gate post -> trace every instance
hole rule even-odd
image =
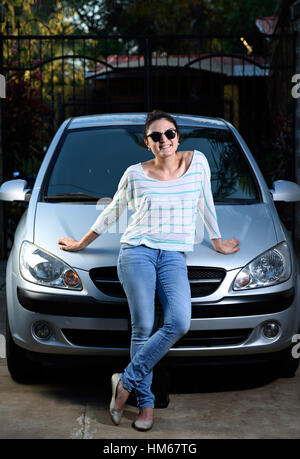
[[[6,225],[4,207],[4,202],[0,200],[0,260],[6,259],[7,254],[6,251]],[[3,135],[2,128],[3,106],[3,100],[0,95],[0,186],[4,180],[4,174],[3,167],[4,163],[3,158],[3,144],[2,139]],[[2,43],[2,38],[0,35],[0,40]],[[1,44],[0,47],[1,49]]]
[[[296,182],[300,185],[300,97],[294,98],[294,130],[295,162],[294,160],[295,168],[295,176]],[[300,74],[300,0],[297,0],[291,7],[291,18],[293,22],[295,34],[294,45],[295,46],[294,55],[295,62],[294,63],[294,70],[295,74]],[[294,242],[295,248],[297,255],[300,255],[300,202],[296,202],[294,208]]]
[[[3,74],[3,41],[2,26],[4,22],[4,6],[0,2],[0,77],[1,81],[0,82],[4,88],[2,86],[0,89],[0,185],[4,180],[4,165],[3,142],[3,103],[5,96],[5,80]],[[0,201],[0,260],[6,259],[7,255],[6,230],[6,226],[4,207],[4,202]]]

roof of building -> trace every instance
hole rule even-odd
[[[267,76],[269,71],[268,64],[265,58],[260,56],[234,56],[212,55],[206,53],[198,55],[175,55],[153,54],[151,64],[153,68],[164,67],[172,67],[189,68],[217,73],[221,73],[228,76]],[[145,67],[144,55],[109,55],[106,60],[102,60],[95,67],[88,70],[85,74],[85,78],[98,79],[105,78],[115,70],[129,70],[143,68]]]

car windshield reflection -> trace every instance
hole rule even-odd
[[[153,158],[152,153],[148,151],[144,144],[142,126],[125,126],[79,129],[69,131],[57,152],[48,179],[43,188],[43,197],[45,201],[94,201],[104,196],[111,197],[115,194],[120,179],[124,172],[130,165],[146,161]],[[180,150],[198,150],[205,154],[211,168],[211,184],[215,202],[224,204],[239,205],[257,203],[261,201],[258,187],[252,171],[244,155],[231,132],[227,129],[200,127],[190,127],[180,126]]]

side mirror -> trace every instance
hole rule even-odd
[[[11,180],[3,183],[0,187],[0,201],[7,201],[11,202],[16,201],[23,201],[27,202],[30,200],[31,192],[26,181],[21,179],[14,179],[16,180]]]
[[[293,202],[300,201],[300,186],[297,184],[293,182],[284,180],[278,180],[274,182],[273,183],[273,189],[271,190],[270,191],[273,197],[273,200],[276,201]]]

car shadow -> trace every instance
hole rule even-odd
[[[202,365],[198,367],[191,367],[159,368],[154,373],[152,389],[156,399],[156,408],[167,408],[171,394],[187,394],[224,392],[233,391],[241,391],[258,388],[272,383],[278,376],[265,365],[220,365],[216,366]],[[45,366],[40,377],[34,381],[29,381],[30,384],[46,386],[50,395],[54,395],[59,399],[67,400],[72,403],[84,405],[88,404],[96,406],[103,405],[108,406],[111,398],[111,375],[116,372],[122,372],[122,367],[117,365],[111,366],[103,366],[99,360],[99,364],[75,365],[61,365],[49,364]],[[134,392],[130,395],[127,405],[136,406],[136,398]]]

